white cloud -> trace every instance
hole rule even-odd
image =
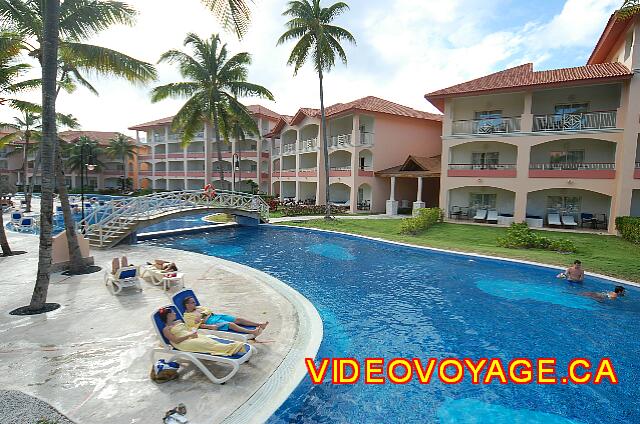
[[[351,0],[351,10],[338,22],[353,32],[358,42],[357,47],[346,47],[350,62],[348,69],[339,64],[325,79],[326,104],[349,101],[367,95],[375,95],[422,110],[432,110],[423,97],[424,93],[497,71],[501,68],[531,61],[543,66],[567,49],[576,51],[575,57],[583,56],[595,43],[611,12],[618,6],[619,0],[567,0],[559,13],[546,21],[532,19],[519,28],[495,28],[496,16],[505,15],[505,0]],[[292,44],[276,47],[277,38],[284,30],[285,18],[280,15],[287,5],[284,0],[260,0],[256,4],[250,31],[245,40],[238,42],[231,34],[221,34],[232,52],[249,51],[253,58],[249,79],[272,90],[277,102],[257,101],[281,113],[293,114],[299,107],[319,107],[318,79],[310,66],[305,66],[296,77],[286,63]],[[195,32],[204,37],[221,30],[215,19],[197,0],[128,0],[140,13],[136,26],[111,28],[90,42],[119,50],[137,58],[155,63],[163,51],[181,47],[186,32]],[[135,87],[122,81],[103,80],[94,82],[102,96],[95,97],[82,88],[72,95],[62,94],[57,109],[77,116],[85,129],[123,131],[131,125],[175,114],[181,102],[173,99],[153,105],[148,98],[151,87]],[[172,66],[160,65],[158,84],[180,80],[178,72]],[[13,113],[0,110],[0,121],[8,119]],[[29,98],[39,100],[38,92]]]

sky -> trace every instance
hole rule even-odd
[[[343,103],[371,95],[425,111],[437,111],[424,98],[424,94],[510,67],[533,61],[536,70],[578,66],[585,64],[612,12],[622,4],[621,0],[346,0],[351,8],[335,22],[350,31],[356,39],[357,45],[345,45],[348,61],[347,67],[340,63],[324,78],[325,104]],[[164,51],[183,48],[182,43],[187,33],[194,32],[204,38],[218,32],[232,53],[249,52],[252,58],[248,79],[269,89],[275,96],[275,102],[261,99],[243,99],[245,104],[261,104],[279,113],[292,115],[301,107],[319,107],[318,77],[308,64],[294,77],[292,67],[286,65],[293,43],[276,46],[277,39],[284,31],[287,18],[281,15],[286,8],[286,0],[255,0],[250,30],[241,43],[233,34],[222,31],[214,16],[197,0],[123,0],[138,10],[136,26],[114,26],[86,42],[118,50],[143,61],[155,63]],[[127,127],[173,115],[185,100],[167,100],[153,104],[150,100],[150,91],[155,86],[183,80],[174,65],[162,64],[158,66],[159,80],[142,87],[114,79],[88,77],[101,94],[96,96],[82,88],[71,94],[61,92],[57,104],[58,112],[74,114],[84,130],[121,132],[134,135]],[[9,122],[16,113],[5,108],[0,113],[0,122]],[[33,92],[23,97],[39,102],[39,93]]]

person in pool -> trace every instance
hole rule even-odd
[[[597,300],[605,300],[609,299],[614,300],[620,297],[624,296],[626,291],[624,287],[619,285],[614,287],[614,291],[604,292],[585,292],[581,295],[593,298]]]
[[[575,260],[573,265],[568,268],[565,272],[558,275],[559,278],[566,278],[570,282],[584,282],[584,271],[581,266],[581,260]]]
[[[215,314],[208,308],[201,306],[197,306],[194,297],[186,297],[183,301],[183,305],[185,309],[184,318],[186,325],[190,328],[199,328],[224,331],[231,330],[241,333],[253,334],[255,336],[259,335],[269,323],[268,322],[260,323],[255,322],[242,318],[237,318],[233,316],[220,314]],[[251,330],[241,326],[251,326],[256,328]]]

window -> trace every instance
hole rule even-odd
[[[634,32],[632,29],[627,36],[626,39],[625,43],[624,60],[627,60],[631,55],[633,47],[634,39]]]
[[[555,166],[557,166],[562,169],[577,169],[578,164],[584,163],[584,158],[585,154],[584,150],[571,150],[569,151],[558,151],[550,153],[550,163]]]
[[[470,207],[477,209],[484,208],[488,208],[495,209],[496,207],[497,194],[470,193]]]
[[[577,196],[547,196],[547,208],[558,212],[575,213],[579,213],[581,210],[581,197]]]
[[[499,162],[499,152],[472,152],[472,159],[473,169],[496,169]]]

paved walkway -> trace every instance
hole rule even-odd
[[[309,343],[305,334],[306,348],[299,348],[300,312],[266,275],[220,259],[183,251],[140,245],[93,252],[97,265],[106,267],[114,256],[127,255],[132,264],[141,264],[154,258],[174,260],[186,275],[186,286],[194,289],[203,303],[232,314],[270,323],[255,345],[260,351],[250,362],[242,366],[237,375],[224,385],[214,385],[194,367],[188,366],[178,380],[162,384],[153,383],[149,378],[151,348],[158,343],[149,318],[155,309],[170,302],[170,294],[146,282],[142,293],[131,292],[115,297],[104,284],[102,272],[85,276],[66,277],[60,274],[52,275],[48,301],[60,303],[63,308],[45,315],[21,317],[8,315],[9,310],[28,304],[34,285],[37,266],[37,236],[9,232],[10,245],[16,250],[27,250],[28,254],[0,259],[0,308],[0,387],[7,390],[20,390],[44,400],[77,423],[160,423],[164,412],[181,402],[187,406],[189,419],[195,423],[220,422],[238,409],[262,388],[290,352],[314,356],[320,340]],[[293,388],[283,387],[279,397],[287,396]],[[313,330],[321,338],[321,325]],[[213,365],[210,370],[219,372],[223,369]],[[300,358],[294,365],[305,367]],[[290,375],[294,388],[298,380]],[[266,398],[279,398],[273,394]]]

